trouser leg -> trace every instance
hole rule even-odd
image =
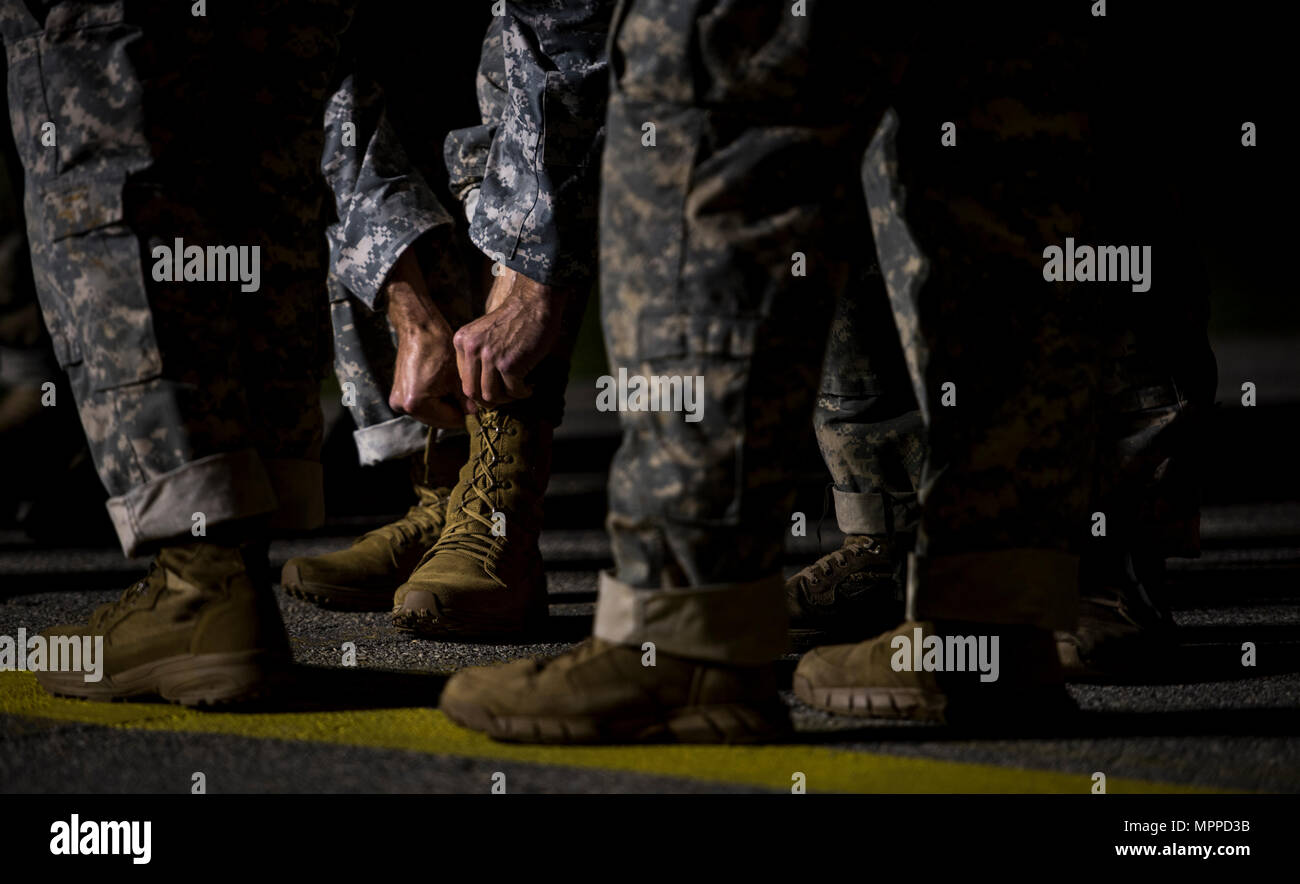
[[[738,663],[763,663],[784,649],[786,627],[780,559],[794,498],[787,436],[811,417],[833,305],[851,273],[849,244],[862,125],[843,122],[863,112],[845,101],[835,70],[854,51],[836,39],[815,10],[803,17],[677,0],[628,3],[612,42],[611,68],[618,72],[609,107],[601,209],[602,316],[611,368],[644,377],[700,379],[699,421],[673,411],[623,411],[623,439],[611,469],[609,521],[616,571],[602,576],[594,634],[620,644],[655,643],[660,653]],[[735,26],[757,28],[750,43],[764,58],[731,56]],[[655,126],[656,145],[642,146],[646,122]]]
[[[846,534],[865,534],[898,538],[906,546],[916,529],[920,511],[917,493],[925,451],[924,428],[899,344],[883,281],[874,266],[863,272],[838,300],[831,325],[821,383],[814,413],[814,426],[819,448],[832,478],[835,512],[839,530]],[[870,237],[865,216],[862,231],[864,237]]]

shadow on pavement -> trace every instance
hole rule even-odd
[[[294,666],[278,680],[273,694],[258,702],[240,705],[239,711],[286,713],[383,709],[388,708],[436,707],[443,688],[450,676],[439,673],[364,669],[303,665]]]

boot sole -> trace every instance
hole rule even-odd
[[[488,615],[467,615],[449,611],[438,612],[426,609],[408,610],[397,606],[392,609],[392,622],[396,628],[414,633],[424,638],[465,640],[482,639],[516,638],[541,632],[549,620],[549,611],[544,608],[530,612],[523,620],[495,617]]]
[[[281,575],[281,584],[287,594],[291,596],[323,608],[342,611],[383,611],[391,607],[393,594],[400,581],[392,589],[383,591],[363,590],[302,580],[296,564],[290,562],[285,565]]]
[[[525,743],[568,744],[707,743],[727,743],[731,744],[773,742],[788,738],[791,728],[788,712],[784,706],[767,708],[746,704],[731,704],[689,707],[672,711],[660,718],[599,718],[592,716],[496,716],[475,705],[443,701],[439,708],[454,722],[469,729],[482,732],[499,741]]]
[[[514,639],[543,632],[549,620],[549,599],[544,573],[533,580],[535,589],[521,615],[508,616],[450,609],[439,610],[427,609],[407,609],[398,604],[392,608],[392,622],[396,628],[414,633],[423,638],[448,640],[499,639]],[[441,603],[435,595],[435,603]]]
[[[83,672],[36,672],[37,681],[48,691],[58,696],[97,701],[114,701],[159,697],[166,701],[186,706],[209,706],[243,702],[258,698],[264,694],[274,676],[284,671],[288,662],[285,656],[266,651],[252,650],[232,652],[181,655],[153,661],[104,678],[96,683],[85,682]]]
[[[924,722],[977,729],[988,725],[1015,726],[1022,724],[1038,725],[1070,721],[1079,711],[1062,684],[1050,684],[1018,690],[955,698],[914,688],[896,688],[849,686],[814,687],[806,677],[795,674],[793,681],[794,694],[802,701],[812,707],[837,714],[853,717]]]
[[[806,677],[795,674],[793,681],[794,694],[803,702],[818,709],[848,716],[920,721],[945,722],[947,697],[918,689],[848,686],[826,687],[814,687]]]

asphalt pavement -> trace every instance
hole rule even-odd
[[[541,543],[549,578],[551,625],[525,643],[471,644],[424,641],[392,628],[387,614],[324,611],[277,591],[298,664],[291,694],[247,710],[203,712],[158,703],[102,704],[49,697],[26,672],[0,672],[0,793],[190,792],[199,772],[208,792],[488,792],[503,773],[509,792],[656,792],[789,791],[801,773],[808,792],[1090,792],[1097,772],[1105,773],[1108,792],[1300,791],[1300,495],[1289,483],[1252,473],[1252,427],[1284,425],[1294,412],[1247,417],[1224,402],[1215,434],[1227,467],[1212,480],[1203,520],[1203,556],[1171,562],[1167,592],[1177,624],[1178,647],[1166,666],[1123,685],[1074,685],[1069,689],[1083,712],[1073,721],[1032,730],[988,728],[976,734],[917,724],[874,724],[826,715],[803,705],[787,689],[802,643],[796,640],[780,668],[797,734],[777,746],[544,747],[500,744],[451,724],[435,707],[444,678],[461,667],[562,651],[589,635],[599,571],[611,564],[604,530],[604,464],[618,441],[613,423],[577,402],[557,444],[557,468]],[[71,621],[120,593],[147,565],[100,543],[52,548],[9,530],[0,534],[0,636]],[[788,540],[787,574],[839,544],[831,519],[820,519],[823,490],[814,459],[801,475],[800,505],[808,508],[809,536]],[[293,556],[333,550],[384,518],[382,512],[335,514],[321,532],[272,545],[274,566]],[[1244,642],[1256,644],[1256,666],[1241,665]],[[356,667],[343,666],[343,643],[355,643]]]

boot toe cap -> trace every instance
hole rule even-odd
[[[459,671],[450,678],[444,688],[440,702],[440,708],[458,710],[476,709],[480,715],[507,715],[532,710],[525,699],[533,693],[531,676],[537,669],[533,660],[518,660],[500,665],[473,667]]]
[[[840,667],[830,660],[824,652],[829,648],[819,647],[809,651],[802,656],[796,667],[795,675],[814,685],[823,684],[835,684],[842,680],[841,676]]]
[[[416,588],[406,584],[396,590],[394,598],[395,609],[408,613],[425,612],[436,614],[440,611],[437,596],[431,590]]]

